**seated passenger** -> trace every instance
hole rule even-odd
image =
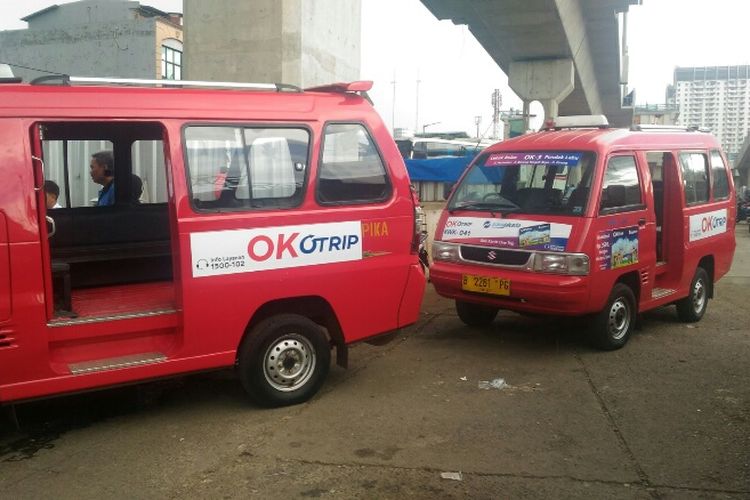
[[[48,210],[53,209],[62,208],[58,201],[60,190],[59,186],[55,182],[51,180],[45,180],[43,187],[46,198],[46,207]]]
[[[107,206],[114,205],[115,201],[114,168],[114,161],[112,151],[102,151],[93,154],[90,163],[90,173],[92,181],[103,186],[98,195],[96,206]]]
[[[137,204],[141,204],[141,198],[143,191],[143,184],[142,180],[139,176],[135,174],[131,174],[131,194],[130,192],[131,199],[131,203]]]

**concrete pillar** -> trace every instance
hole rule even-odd
[[[509,69],[509,85],[512,89],[525,103],[537,100],[543,105],[546,120],[557,116],[559,103],[573,91],[575,79],[574,68],[572,59],[556,59],[552,60],[517,61],[511,63]]]
[[[305,87],[339,81],[350,81],[360,79],[361,0],[223,0],[219,2],[208,2],[204,0],[183,0],[185,45],[184,60],[184,79],[196,80],[286,83]]]

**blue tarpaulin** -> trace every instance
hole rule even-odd
[[[471,154],[461,157],[447,157],[423,159],[406,159],[405,162],[411,181],[434,182],[456,182],[467,166],[473,159],[475,155]]]

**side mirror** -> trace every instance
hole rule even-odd
[[[626,187],[622,185],[610,185],[605,190],[603,194],[601,206],[602,209],[625,206],[626,204]]]
[[[448,200],[455,186],[455,183],[444,183],[443,194],[443,198],[444,200]]]

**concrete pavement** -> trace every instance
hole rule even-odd
[[[165,382],[25,405],[19,409],[23,431],[0,430],[0,490],[6,498],[80,498],[267,497],[324,498],[750,498],[750,234],[745,224],[738,227],[738,251],[730,276],[719,282],[705,318],[693,326],[678,322],[673,307],[646,314],[642,327],[622,351],[597,352],[586,346],[578,323],[531,318],[503,312],[489,329],[470,330],[457,319],[452,304],[428,289],[420,322],[388,346],[352,348],[349,371],[335,367],[321,393],[306,405],[265,411],[248,404],[232,372],[203,374]],[[503,378],[508,386],[502,389],[480,389],[480,382]],[[461,481],[441,479],[440,472],[461,472]]]

